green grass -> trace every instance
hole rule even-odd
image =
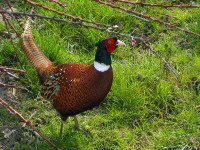
[[[68,119],[64,127],[64,132],[63,139],[59,139],[60,118],[49,102],[47,102],[40,96],[38,79],[36,73],[28,62],[20,49],[19,40],[17,37],[14,41],[17,50],[14,50],[8,39],[2,35],[0,43],[0,64],[6,66],[25,69],[28,73],[20,74],[20,78],[25,82],[17,82],[22,86],[28,88],[30,92],[24,92],[19,94],[18,104],[8,102],[28,119],[34,111],[38,112],[33,117],[31,121],[46,137],[54,141],[57,146],[72,150],[94,150],[92,149],[109,150],[152,149],[200,149],[200,111],[198,106],[200,105],[200,96],[199,92],[200,82],[200,43],[198,37],[172,29],[151,21],[147,22],[136,18],[126,13],[86,0],[79,1],[71,0],[66,2],[68,6],[64,9],[53,3],[38,0],[36,1],[55,9],[78,16],[82,18],[99,22],[113,24],[120,23],[123,25],[121,29],[123,33],[129,33],[135,29],[134,35],[139,36],[144,35],[151,45],[163,58],[167,60],[179,75],[178,80],[159,58],[142,46],[130,47],[128,43],[126,47],[119,47],[112,56],[114,75],[114,81],[110,92],[103,103],[98,107],[78,115],[78,119],[83,131],[75,131],[72,117]],[[35,19],[32,23],[32,30],[36,41],[47,57],[56,64],[69,63],[93,63],[96,48],[95,43],[102,38],[113,35],[93,29],[89,29],[52,21]],[[168,9],[134,6],[134,9],[152,16],[164,19],[165,14],[170,15],[169,20],[173,23],[183,28],[187,27],[194,32],[200,33],[200,18],[199,20],[200,9]],[[22,135],[22,139],[12,149],[36,149],[40,150],[51,149],[49,145],[42,140],[35,139],[31,145],[27,144],[28,138],[23,133],[31,133],[27,126],[25,129],[21,129]],[[4,129],[6,125],[10,128],[14,128],[23,124],[17,119],[0,107],[0,129]],[[31,6],[18,0],[13,5],[18,11],[30,11]],[[35,11],[43,15],[60,17],[58,15],[35,7]],[[5,25],[0,22],[0,33],[6,30]],[[130,39],[118,36],[120,40],[130,43]],[[163,1],[153,0],[148,0],[149,3],[160,3]],[[22,29],[13,21],[15,26],[18,31],[22,32]],[[196,0],[196,4],[200,4],[200,0]],[[4,136],[0,133],[0,139]],[[7,144],[7,149],[11,149]]]

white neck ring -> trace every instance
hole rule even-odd
[[[110,65],[107,65],[103,63],[100,63],[96,61],[95,60],[94,65],[95,69],[98,71],[103,72],[107,71],[110,67]]]

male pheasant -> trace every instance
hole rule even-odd
[[[69,116],[75,116],[75,115],[97,106],[107,95],[111,87],[113,79],[113,73],[111,65],[111,53],[116,49],[118,45],[126,45],[115,37],[108,37],[102,40],[97,43],[97,49],[94,63],[90,65],[84,64],[63,64],[56,66],[44,55],[35,42],[32,35],[29,22],[25,24],[25,29],[21,36],[21,46],[23,51],[28,59],[32,65],[36,70],[38,74],[41,87],[41,95],[46,99],[51,100],[54,107],[60,115],[62,120],[61,122],[60,137],[62,133],[63,123]],[[76,127],[79,127],[76,117],[74,117]]]

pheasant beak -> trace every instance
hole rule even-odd
[[[119,40],[117,40],[117,44],[115,45],[127,45],[125,43]]]

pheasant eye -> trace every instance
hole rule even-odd
[[[111,45],[112,43],[111,39],[110,41],[109,39],[107,44]]]
[[[112,39],[107,39],[105,42],[106,47],[107,46],[110,45],[114,44],[113,43]]]

